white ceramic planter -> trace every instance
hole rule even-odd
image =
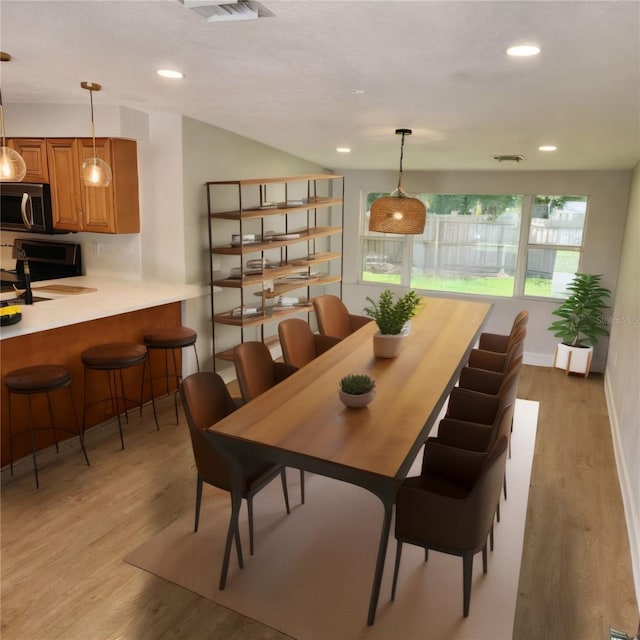
[[[373,335],[373,352],[375,357],[384,358],[393,358],[398,356],[403,346],[408,334],[384,335],[379,332]]]
[[[339,388],[339,396],[341,400],[347,407],[354,408],[360,408],[365,406],[374,399],[375,394],[375,390],[371,390],[371,391],[365,394],[354,395],[346,393]]]
[[[567,373],[572,372],[583,374],[585,377],[588,376],[593,353],[593,347],[575,347],[561,343],[557,345],[554,361],[554,367],[562,369]]]

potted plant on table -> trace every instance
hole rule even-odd
[[[339,394],[341,401],[347,406],[353,408],[358,408],[366,406],[373,398],[375,394],[375,381],[369,376],[365,374],[349,374],[341,379]]]
[[[380,294],[377,302],[367,296],[366,300],[372,304],[363,311],[375,320],[380,331],[374,335],[374,356],[387,358],[397,356],[409,331],[409,322],[416,313],[422,299],[415,291],[411,291],[394,301],[394,293],[389,288]]]
[[[597,275],[576,273],[574,279],[567,287],[570,292],[569,297],[556,309],[551,313],[560,317],[547,328],[563,341],[556,348],[553,366],[564,370],[588,375],[594,347],[600,336],[610,335],[603,318],[603,310],[607,307],[606,300],[611,295],[611,291],[600,284],[601,274]]]

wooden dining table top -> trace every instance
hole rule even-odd
[[[412,319],[410,332],[399,357],[387,359],[373,357],[373,336],[377,329],[375,321],[367,324],[285,380],[245,405],[210,428],[211,432],[237,439],[386,478],[404,478],[413,460],[412,453],[419,438],[423,437],[425,426],[435,420],[492,308],[490,303],[424,296],[417,315]],[[347,408],[340,401],[338,391],[341,378],[352,373],[368,374],[376,381],[375,398],[365,408]]]

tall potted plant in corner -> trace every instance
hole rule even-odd
[[[374,355],[378,357],[389,358],[398,356],[408,332],[407,324],[413,316],[417,313],[418,307],[422,299],[415,291],[411,291],[394,301],[394,293],[388,289],[381,293],[377,301],[367,297],[370,306],[365,308],[364,312],[375,320],[380,331],[374,335],[373,344]]]
[[[609,335],[603,317],[603,310],[607,307],[606,300],[611,295],[611,291],[600,284],[601,274],[597,275],[576,273],[574,279],[567,287],[570,292],[569,297],[556,309],[552,313],[560,318],[547,327],[562,341],[557,347],[554,359],[554,367],[563,369],[567,372],[577,372],[588,376],[593,352],[593,347],[601,336]]]

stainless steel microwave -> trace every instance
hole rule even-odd
[[[50,188],[49,184],[24,183],[0,183],[0,229],[47,234],[62,233],[67,232],[54,229]]]

